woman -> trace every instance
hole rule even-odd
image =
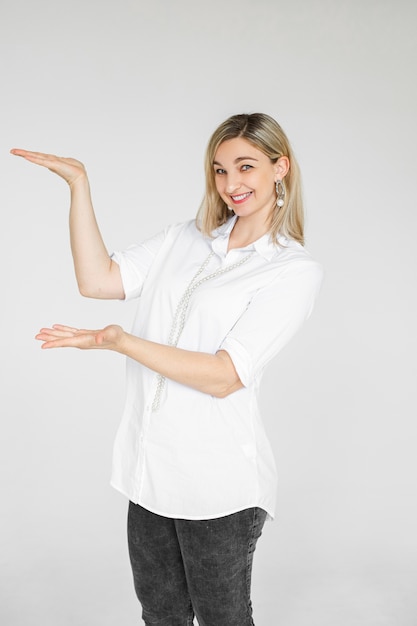
[[[192,624],[195,613],[200,626],[243,626],[253,624],[250,591],[253,552],[266,518],[274,516],[276,475],[273,457],[257,408],[258,389],[264,368],[309,316],[321,281],[321,269],[303,248],[303,215],[298,167],[285,134],[275,120],[264,114],[235,115],[220,125],[211,138],[206,153],[206,193],[196,220],[170,226],[151,239],[109,256],[95,220],[84,166],[75,160],[15,149],[12,153],[46,167],[66,180],[71,190],[70,231],[76,277],[82,295],[95,298],[140,299],[131,335],[115,324],[94,332],[60,325],[42,329],[36,338],[43,342],[42,348],[69,347],[112,350],[128,356],[126,406],[115,444],[112,484],[129,498],[128,539],[135,586],[146,624],[170,626]]]

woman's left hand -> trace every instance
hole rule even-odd
[[[123,329],[117,325],[110,325],[100,330],[94,330],[78,329],[58,324],[54,324],[51,328],[42,328],[35,338],[43,342],[42,349],[69,347],[84,349],[102,349],[117,350],[124,333]]]

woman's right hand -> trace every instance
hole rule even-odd
[[[88,297],[104,299],[124,299],[125,294],[118,264],[111,259],[101,236],[94,213],[86,170],[82,163],[72,158],[67,158],[14,148],[11,153],[35,164],[45,167],[65,180],[70,187],[71,191],[70,215],[69,219],[71,247],[78,286],[81,294]]]
[[[45,167],[64,179],[70,187],[78,180],[81,178],[87,178],[86,170],[83,164],[78,160],[71,158],[59,157],[54,155],[46,154],[38,152],[34,152],[16,148],[11,150],[12,154],[23,158],[38,165]]]

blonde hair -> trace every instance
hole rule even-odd
[[[278,123],[270,116],[260,113],[234,115],[222,123],[214,132],[209,141],[206,152],[205,161],[206,191],[197,215],[197,223],[201,231],[206,235],[210,236],[214,230],[227,221],[232,213],[217,191],[213,163],[218,147],[225,141],[238,137],[244,139],[263,152],[274,164],[280,157],[285,156],[289,159],[290,167],[288,172],[283,181],[286,189],[284,205],[280,207],[275,207],[269,230],[272,241],[276,242],[280,234],[304,244],[304,216],[299,167],[287,137]]]

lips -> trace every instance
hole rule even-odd
[[[237,204],[244,202],[247,198],[251,196],[252,192],[248,192],[243,194],[238,195],[230,196],[234,203]]]

